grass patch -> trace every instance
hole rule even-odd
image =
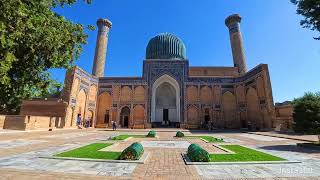
[[[201,138],[211,143],[214,142],[224,142],[222,138],[218,138],[211,136],[186,136],[183,138],[191,138],[189,139],[195,138],[193,139],[199,138],[200,139]]]
[[[219,145],[222,147],[232,151],[236,153],[237,154],[210,154],[210,162],[232,162],[251,161],[284,161],[285,159],[275,156],[265,153],[248,148],[238,145]]]
[[[120,158],[121,152],[115,152],[101,151],[97,151],[101,149],[109,146],[113,144],[109,143],[93,143],[79,148],[58,154],[57,154],[53,156],[61,157],[65,157],[82,158],[97,159],[101,159],[116,160]]]
[[[145,135],[130,135],[122,134],[124,135],[119,135],[112,138],[111,140],[124,140],[130,137],[139,138],[147,138],[147,136]]]

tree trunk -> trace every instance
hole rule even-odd
[[[320,145],[320,135],[318,135],[318,142]]]

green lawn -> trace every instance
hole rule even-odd
[[[248,148],[238,145],[219,145],[222,147],[232,151],[236,153],[237,154],[210,154],[210,162],[232,162],[251,161],[282,161],[286,160],[279,157],[278,157],[265,153]]]
[[[122,152],[113,152],[101,151],[97,151],[108,146],[113,145],[110,143],[94,143],[76,149],[65,152],[58,154],[57,154],[54,156],[61,157],[67,157],[82,158],[99,159],[118,160],[121,153]]]
[[[214,136],[186,136],[183,138],[192,138],[190,139],[195,138],[199,138],[200,139],[201,138],[209,142],[224,142],[223,139],[212,137]]]
[[[147,138],[147,136],[145,135],[132,135],[122,134],[124,135],[119,135],[112,138],[111,140],[124,140],[130,137],[139,138]]]

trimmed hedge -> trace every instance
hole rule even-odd
[[[122,152],[119,159],[122,160],[139,160],[143,153],[144,153],[144,149],[142,145],[140,143],[136,142],[132,144],[124,150]]]
[[[184,133],[183,133],[180,131],[179,131],[176,133],[176,137],[184,137]]]
[[[191,144],[188,148],[187,154],[189,158],[192,162],[209,162],[210,160],[210,156],[208,152],[202,148],[197,144]]]
[[[156,136],[156,132],[152,130],[153,131],[149,131],[149,134],[148,132],[147,137],[155,137]]]

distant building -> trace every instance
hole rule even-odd
[[[93,127],[111,127],[111,121],[115,121],[120,127],[129,128],[170,127],[197,128],[212,126],[215,128],[234,129],[247,128],[254,129],[268,129],[273,128],[273,120],[276,118],[268,67],[266,64],[261,64],[248,71],[246,61],[240,29],[241,16],[236,14],[229,17],[224,21],[229,30],[234,67],[197,67],[189,66],[184,43],[177,37],[169,33],[163,33],[151,38],[146,48],[146,56],[143,62],[143,73],[141,77],[104,77],[106,54],[109,32],[112,25],[108,19],[98,19],[97,24],[99,29],[98,34],[92,74],[88,73],[77,67],[67,73],[65,81],[65,87],[61,96],[62,102],[51,103],[49,107],[49,101],[37,100],[25,102],[22,108],[22,115],[49,116],[54,107],[59,107],[59,112],[64,109],[61,114],[57,127],[74,127],[79,113],[83,119],[91,119]],[[38,112],[39,101],[42,107]]]

